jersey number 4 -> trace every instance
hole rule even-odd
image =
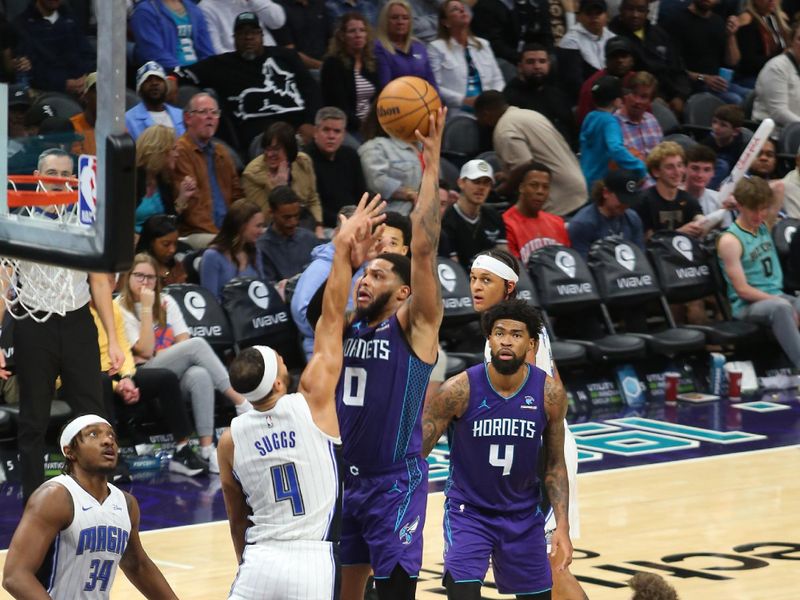
[[[499,443],[490,445],[489,462],[491,466],[503,468],[503,476],[509,475],[511,471],[514,455],[514,445],[505,445],[503,458],[499,456],[500,447]]]
[[[283,464],[271,467],[271,473],[275,498],[275,502],[289,501],[291,505],[293,516],[301,516],[305,514],[304,504],[297,474],[295,463],[285,463]]]

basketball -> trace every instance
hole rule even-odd
[[[388,83],[379,96],[376,107],[378,121],[385,131],[391,136],[397,139],[408,142],[416,142],[414,131],[418,128],[422,135],[427,135],[429,127],[429,115],[441,108],[441,101],[435,88],[425,80],[414,76],[403,76]]]

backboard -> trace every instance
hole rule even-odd
[[[33,190],[44,185],[38,182],[0,187],[0,255],[91,271],[119,271],[129,267],[133,253],[133,219],[135,200],[134,142],[125,132],[126,88],[126,0],[106,0],[93,3],[93,14],[69,11],[70,0],[62,0],[58,18],[72,18],[82,27],[89,24],[83,70],[96,69],[96,116],[94,130],[95,148],[91,148],[89,137],[80,133],[80,127],[70,122],[71,116],[80,119],[86,102],[82,89],[45,90],[41,84],[45,79],[31,72],[17,73],[17,85],[0,85],[0,182],[34,174],[41,164],[54,171],[52,156],[59,156],[58,170],[65,171],[71,163],[73,177],[79,180],[71,189],[76,190],[75,219],[30,218],[30,212],[17,207],[21,200],[13,193],[15,189]],[[26,82],[30,86],[31,94],[22,93]],[[37,39],[28,46],[33,54]],[[58,150],[71,155],[71,161]],[[18,15],[8,14],[10,21]],[[24,52],[25,41],[18,52]]]

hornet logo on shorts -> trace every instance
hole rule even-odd
[[[416,531],[418,529],[420,518],[418,515],[413,522],[407,523],[402,527],[399,534],[399,538],[403,545],[409,545],[412,541],[413,535]]]

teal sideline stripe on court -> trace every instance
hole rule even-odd
[[[626,418],[609,420],[609,422],[628,427],[672,435],[676,435],[706,442],[721,444],[733,444],[766,439],[767,436],[740,431],[721,432],[707,429],[658,421],[639,417],[630,417]]]
[[[744,410],[762,413],[774,412],[784,410],[791,410],[791,407],[786,405],[767,401],[757,401],[751,402],[731,405],[734,409]]]
[[[588,450],[578,449],[578,463],[590,462],[594,461],[598,461],[603,459],[603,454],[599,452],[591,451]]]
[[[580,448],[594,450],[628,457],[646,454],[675,451],[696,448],[700,445],[697,441],[678,438],[641,431],[623,431],[615,433],[604,434],[578,439],[577,443]]]

